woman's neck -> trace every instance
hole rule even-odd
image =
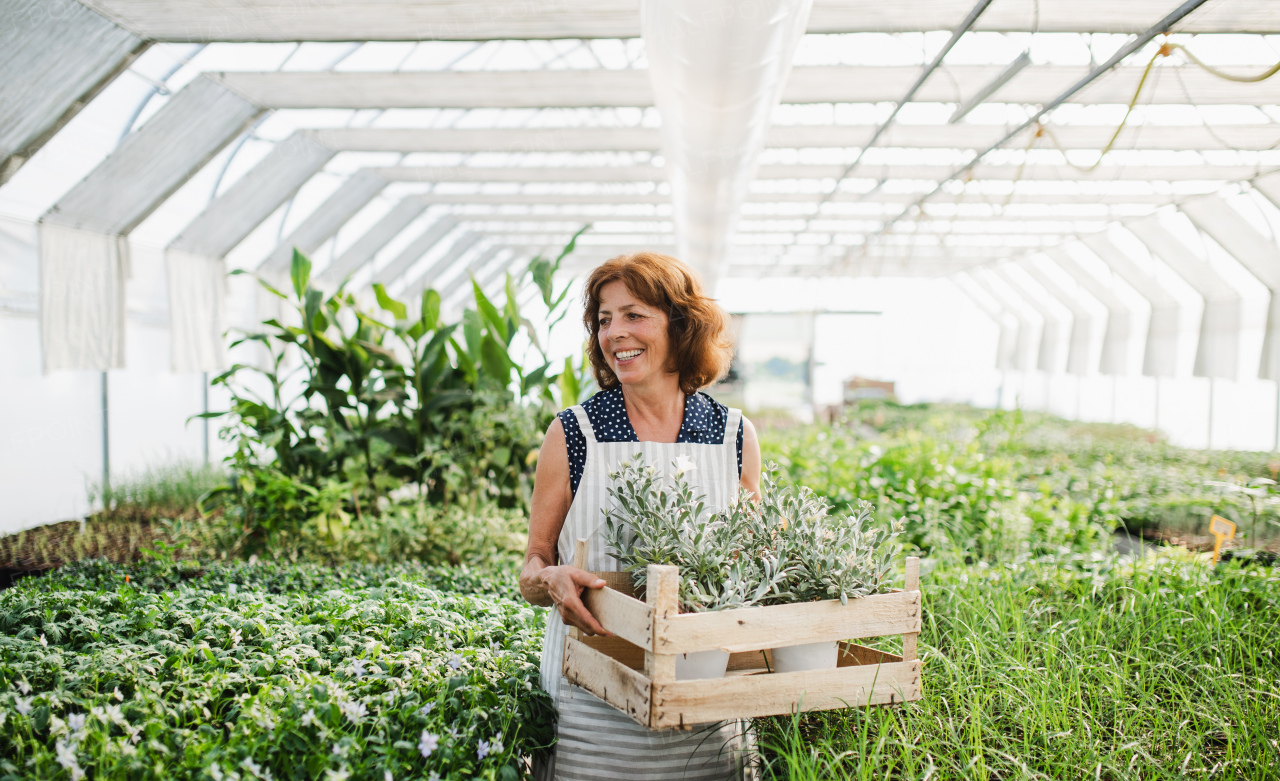
[[[672,373],[653,382],[640,385],[621,385],[627,414],[639,441],[676,442],[683,421],[685,397],[679,386],[678,374]]]

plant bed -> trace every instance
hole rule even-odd
[[[573,629],[565,641],[563,676],[650,729],[690,728],[694,723],[907,702],[922,698],[920,663],[916,657],[916,641],[921,625],[918,557],[907,558],[905,589],[842,602],[837,600],[743,608],[705,613],[677,613],[679,571],[673,566],[649,565],[645,602],[631,595],[624,573],[597,573],[608,585],[584,592],[584,603],[612,637],[585,637]],[[841,640],[837,668],[773,673],[770,648]],[[730,653],[728,672],[724,678],[676,680],[676,655],[723,649]],[[889,635],[903,635],[903,655],[888,654],[849,641]],[[574,560],[585,561],[585,541],[580,541]]]

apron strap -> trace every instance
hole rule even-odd
[[[742,413],[740,409],[730,408],[726,417],[726,425],[722,440],[723,444],[727,449],[730,463],[735,465],[735,475],[738,471],[737,436],[742,418]]]
[[[589,443],[594,444],[598,443],[591,423],[584,407],[580,405],[576,405],[570,408],[578,421],[581,430],[584,436]]]

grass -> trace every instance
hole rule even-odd
[[[988,567],[942,566],[924,578],[925,612],[920,649],[924,664],[925,699],[904,707],[852,710],[760,721],[761,735],[775,779],[1061,779],[1277,778],[1280,767],[1280,570],[1228,564],[1214,568],[1189,555],[1137,561],[1113,558],[1071,563],[1035,562]]]
[[[150,520],[162,517],[191,517],[196,513],[200,497],[212,489],[226,483],[228,479],[226,472],[220,467],[192,462],[181,461],[172,463],[150,466],[140,472],[105,483],[101,482],[91,484],[88,493],[90,505],[100,508],[96,515],[138,520]]]

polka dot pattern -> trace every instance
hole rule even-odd
[[[683,421],[676,442],[721,445],[729,409],[703,392],[686,396]],[[638,438],[627,416],[622,389],[620,387],[598,393],[581,404],[599,442],[639,442]],[[584,472],[587,458],[587,440],[572,410],[563,410],[558,416],[565,432],[571,476],[571,488],[575,496]],[[742,469],[744,426],[740,423],[736,438],[736,447],[739,477]]]

